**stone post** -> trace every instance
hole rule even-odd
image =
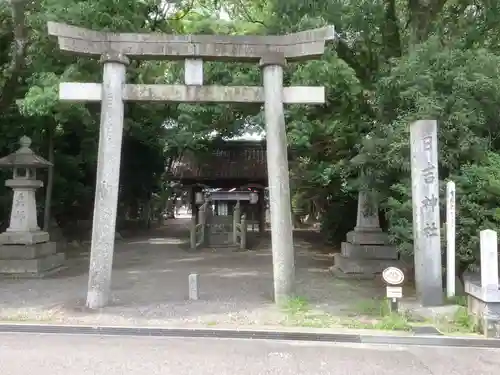
[[[102,102],[99,140],[95,196],[89,276],[86,306],[92,309],[104,307],[108,302],[110,298],[111,274],[112,270],[119,185],[122,140],[124,120],[123,88],[126,80],[126,66],[129,62],[125,56],[111,51],[103,55],[101,59],[103,67]]]
[[[286,62],[283,53],[269,52],[262,57],[260,62],[263,72],[265,111],[267,151],[267,162],[269,186],[271,219],[271,232],[274,280],[274,298],[276,303],[282,302],[292,295],[294,289],[295,269],[290,192],[286,133],[284,116],[283,97],[283,68]]]
[[[198,300],[199,298],[199,275],[195,273],[189,275],[188,279],[189,291],[189,299],[192,300]]]
[[[208,205],[208,201],[205,201],[205,203],[199,207],[198,216],[199,214],[199,224],[201,225],[200,230],[200,246],[204,246],[206,244],[207,240],[206,236],[207,236],[206,228],[207,220],[209,216],[210,213]]]
[[[456,220],[456,192],[455,183],[452,181],[448,181],[446,188],[446,260],[447,258],[446,267],[446,285],[447,297],[450,298],[454,297],[456,293],[456,250],[455,248],[456,232],[455,224]]]
[[[411,155],[411,169],[413,216],[414,257],[415,261],[415,278],[417,293],[422,306],[440,306],[443,302],[442,264],[441,254],[440,231],[439,187],[438,158],[437,120],[421,120],[413,123],[410,127]]]
[[[486,337],[493,338],[500,338],[500,301],[499,278],[498,272],[499,268],[498,263],[498,240],[496,232],[488,229],[480,231],[480,275],[471,273],[464,275],[465,287],[468,302],[467,304],[469,313],[475,318],[474,321]]]
[[[266,210],[265,193],[263,188],[259,190],[258,213],[259,225],[259,230],[260,234],[265,232],[266,224],[266,216],[265,214]]]
[[[190,247],[193,251],[194,250],[197,248],[197,228],[196,216],[193,215],[191,218],[190,227]]]
[[[480,231],[480,254],[481,276],[481,287],[486,290],[499,291],[499,286],[498,245],[497,232],[489,229]]]

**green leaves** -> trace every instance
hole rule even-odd
[[[59,78],[52,72],[43,72],[45,73],[35,74],[31,80],[31,85],[23,100],[18,100],[18,105],[22,114],[26,116],[49,116],[54,113],[55,109],[60,104],[58,93]]]
[[[500,1],[479,1],[472,6],[464,1],[428,4],[422,1],[406,3],[392,1],[252,0],[182,0],[166,3],[159,0],[77,0],[44,0],[30,7],[26,20],[29,30],[25,69],[16,78],[16,88],[9,93],[18,103],[0,113],[1,151],[10,151],[12,141],[25,132],[31,132],[41,150],[46,150],[46,130],[55,128],[57,214],[89,216],[92,212],[80,212],[91,205],[99,124],[100,105],[95,104],[69,104],[58,101],[58,86],[61,81],[100,82],[102,68],[95,60],[59,54],[55,40],[46,34],[46,21],[50,19],[100,30],[219,34],[274,34],[291,32],[333,24],[339,35],[336,45],[328,47],[322,60],[288,64],[285,73],[285,85],[321,85],[325,87],[326,101],[324,105],[295,105],[286,107],[287,134],[292,154],[290,165],[295,206],[321,215],[322,227],[332,241],[342,241],[355,224],[357,190],[363,186],[378,190],[391,238],[403,252],[412,252],[411,194],[408,126],[413,120],[435,117],[439,122],[440,171],[442,180],[454,179],[459,190],[458,245],[461,257],[467,261],[474,261],[478,229],[498,226],[500,182],[498,171],[500,149],[498,104],[500,100],[500,59],[497,26]],[[137,206],[168,183],[162,179],[166,159],[187,148],[203,151],[207,138],[230,137],[264,129],[261,105],[169,105],[126,103],[122,180],[122,205]],[[206,62],[204,69],[205,83],[224,85],[261,85],[261,72],[257,64],[216,63]],[[141,61],[132,63],[126,71],[130,83],[181,83],[183,78],[182,62]],[[1,82],[6,81],[13,32],[9,8],[0,7],[0,50]],[[75,201],[83,202],[77,210],[73,205]]]

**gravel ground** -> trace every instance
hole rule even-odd
[[[0,279],[0,321],[39,321],[49,323],[116,325],[210,326],[215,325],[270,325],[283,324],[286,314],[272,304],[272,261],[269,239],[263,239],[255,251],[233,252],[226,249],[208,249],[197,252],[185,252],[185,242],[188,238],[185,228],[186,221],[177,220],[174,225],[168,226],[150,238],[127,240],[116,244],[112,285],[113,301],[109,306],[98,311],[89,311],[84,306],[87,285],[88,253],[84,251],[68,260],[68,269],[51,278],[39,280],[20,280]],[[352,311],[354,302],[381,295],[384,291],[382,286],[370,281],[350,281],[334,279],[328,271],[333,259],[323,249],[308,238],[295,240],[297,295],[308,301],[311,307],[336,315],[346,316]],[[200,277],[200,300],[188,301],[188,277],[189,273],[198,273]]]

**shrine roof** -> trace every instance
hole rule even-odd
[[[256,182],[267,186],[267,170],[265,141],[232,141],[217,141],[207,144],[206,148],[202,150],[186,150],[178,159],[173,162],[172,169],[173,178],[185,183],[194,183],[199,182],[209,184],[216,181],[222,182],[237,181],[242,183],[249,182]]]

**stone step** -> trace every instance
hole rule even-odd
[[[376,259],[355,259],[344,257],[342,254],[338,253],[334,255],[334,264],[336,269],[340,270],[343,274],[364,275],[370,275],[374,276],[381,273],[386,268],[392,266],[400,268],[402,263],[398,260],[382,259],[374,260]]]
[[[396,247],[392,246],[382,245],[360,245],[347,242],[343,242],[341,245],[341,255],[347,258],[364,259],[381,259],[398,260],[398,253]]]
[[[26,278],[35,277],[43,277],[59,271],[63,268],[65,257],[64,253],[58,253],[39,258],[31,259],[18,259],[0,260],[0,274],[6,276]]]
[[[47,242],[50,240],[48,232],[41,231],[31,232],[11,232],[7,231],[0,234],[0,244],[11,245],[30,245]]]
[[[0,260],[15,259],[32,259],[47,256],[51,254],[55,254],[57,250],[56,243],[54,242],[46,242],[30,245],[0,245]]]
[[[388,234],[383,232],[370,232],[352,231],[347,233],[346,238],[347,242],[357,245],[390,245]]]

